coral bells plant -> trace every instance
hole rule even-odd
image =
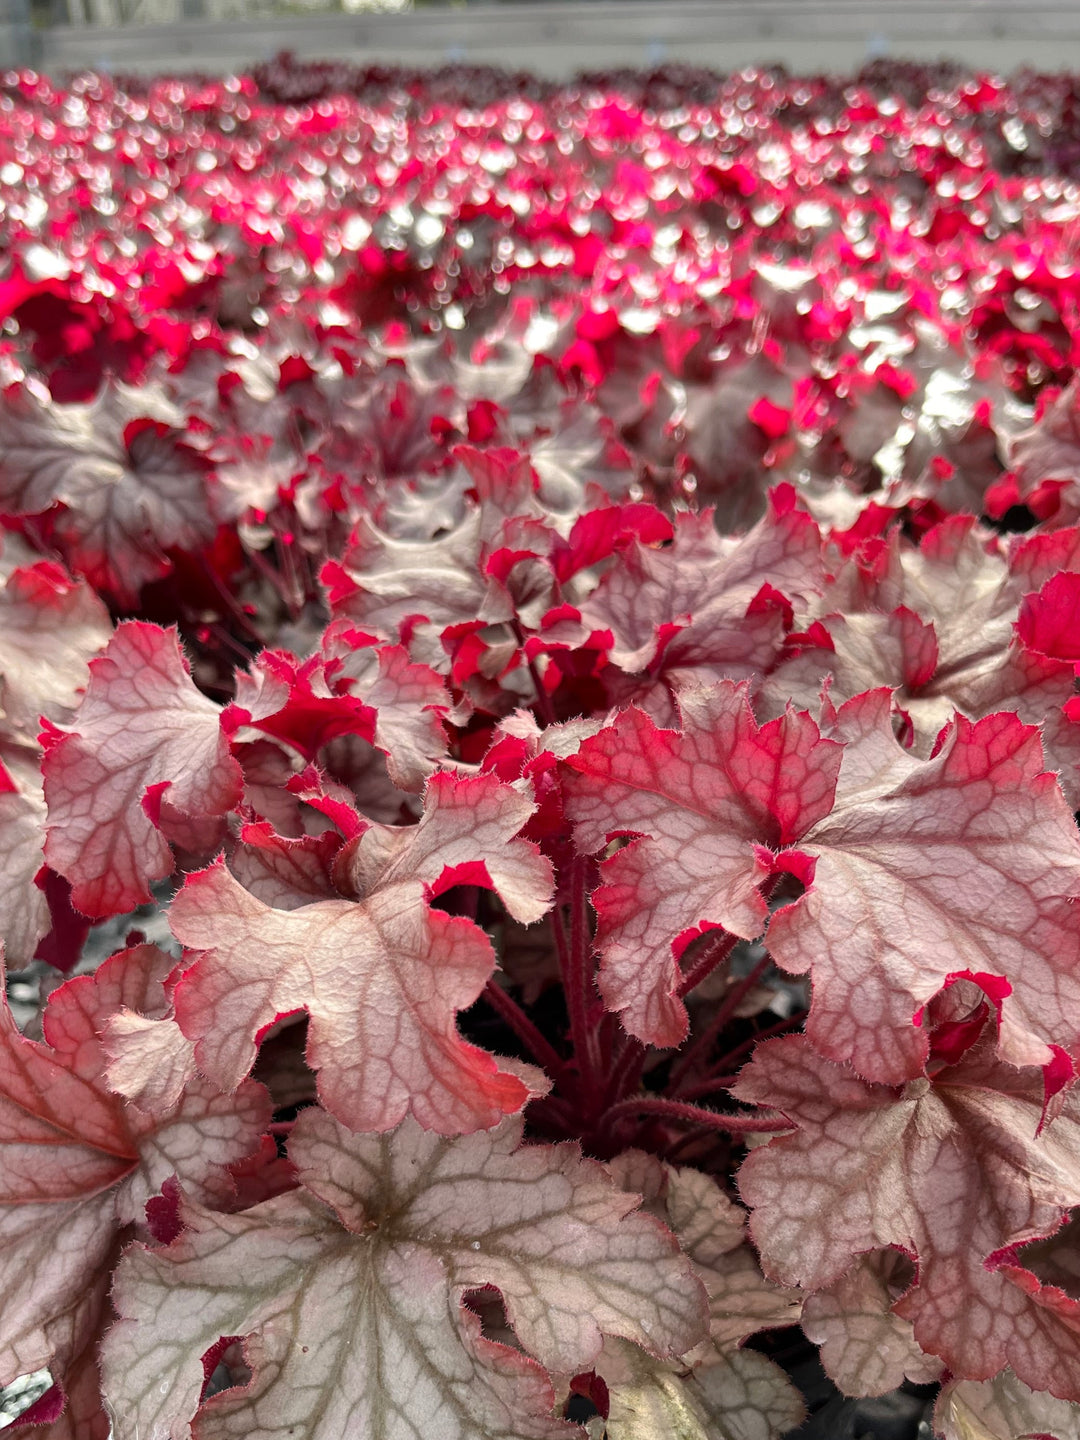
[[[0,926],[9,984],[0,1012],[0,1387],[24,1381],[17,1424],[48,1440],[780,1440],[821,1400],[802,1363],[815,1352],[837,1399],[919,1394],[940,1440],[1074,1440],[1080,1430],[1080,631],[1080,483],[1074,246],[1080,191],[1063,177],[1075,86],[875,68],[847,86],[767,72],[594,78],[566,87],[453,72],[427,77],[281,64],[228,82],[2,79],[0,392]]]

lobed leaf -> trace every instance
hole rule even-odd
[[[901,1386],[906,1378],[916,1384],[929,1384],[940,1378],[943,1366],[937,1358],[926,1354],[914,1341],[910,1323],[897,1315],[891,1307],[910,1284],[910,1263],[896,1250],[881,1250],[862,1255],[840,1280],[807,1296],[802,1311],[802,1325],[807,1337],[820,1346],[821,1366],[846,1395],[863,1397],[884,1394]]]
[[[1001,1012],[1001,1055],[1016,1064],[1049,1064],[1054,1044],[1072,1051],[1080,1038],[1080,937],[1071,904],[1080,887],[1080,837],[1053,775],[1044,772],[1038,733],[1007,712],[972,723],[959,715],[931,760],[915,763],[895,745],[883,691],[862,696],[842,707],[831,735],[846,742],[834,810],[810,829],[776,864],[792,869],[809,883],[802,897],[774,913],[767,932],[770,952],[781,967],[813,976],[813,1000],[806,1030],[823,1055],[851,1063],[867,1078],[897,1084],[921,1074],[929,1043],[918,1012],[952,977],[981,975]]]
[[[0,1283],[4,1296],[4,1326],[0,1349],[0,1383],[47,1366],[61,1382],[96,1333],[121,1228],[141,1218],[146,1200],[175,1172],[202,1198],[224,1200],[233,1192],[224,1168],[252,1150],[271,1113],[264,1087],[248,1081],[232,1096],[224,1096],[199,1077],[189,1077],[178,1095],[137,1110],[109,1091],[105,1079],[107,1061],[101,1037],[111,1018],[125,1007],[152,1018],[168,1010],[162,984],[174,961],[151,945],[114,955],[91,976],[79,976],[52,993],[44,1017],[45,1044],[21,1037],[5,1003],[0,1008]]]
[[[163,802],[190,817],[223,815],[240,796],[241,772],[220,729],[218,708],[195,689],[175,633],[136,620],[120,624],[102,656],[91,663],[91,680],[70,730],[50,732],[42,770],[49,816],[45,855],[49,864],[72,883],[72,903],[85,914],[96,917],[127,912],[150,898],[149,884],[172,873],[175,859],[155,820]]]
[[[601,887],[594,893],[601,960],[598,982],[605,1001],[632,1034],[655,1045],[677,1045],[687,1032],[686,1008],[674,993],[680,978],[677,957],[702,929],[719,926],[748,939],[763,931],[767,907],[757,887],[765,876],[759,846],[795,840],[830,812],[840,759],[840,746],[822,737],[809,715],[792,713],[759,727],[750,710],[745,686],[725,682],[680,694],[682,733],[660,729],[639,709],[626,710],[566,760],[565,811],[575,825],[575,842],[582,851],[591,854],[616,835],[642,835],[603,863]]]
[[[1008,1364],[1024,1382],[1066,1398],[1080,1398],[1080,1307],[1052,1287],[1044,1291],[1014,1256],[1011,1248],[1052,1232],[1080,1195],[1080,1111],[1075,1093],[1066,1095],[1056,1118],[1040,1129],[1045,1100],[1042,1074],[1016,1069],[994,1058],[992,1038],[985,1036],[955,1063],[896,1088],[870,1083],[819,1055],[804,1035],[762,1044],[732,1090],[738,1099],[776,1106],[796,1129],[751,1152],[739,1170],[739,1194],[754,1210],[749,1227],[770,1278],[813,1291],[836,1286],[860,1254],[891,1245],[912,1257],[917,1279],[891,1310],[911,1323],[920,1349],[941,1359],[955,1375],[986,1380]]]
[[[485,933],[470,921],[431,909],[430,897],[458,882],[497,888],[513,917],[526,922],[539,918],[551,903],[551,868],[532,843],[513,837],[536,808],[531,800],[491,775],[460,778],[440,773],[428,782],[424,817],[417,826],[366,825],[349,811],[359,833],[338,852],[332,865],[338,888],[331,898],[310,901],[310,891],[292,894],[290,876],[279,866],[260,877],[259,888],[277,903],[269,903],[243,887],[221,863],[188,878],[170,909],[170,925],[183,944],[206,953],[182,976],[175,996],[181,1028],[195,1042],[198,1066],[225,1088],[234,1087],[251,1068],[259,1035],[281,1015],[305,1008],[310,1016],[308,1061],[319,1074],[319,1095],[329,1110],[356,1129],[387,1130],[411,1112],[425,1126],[447,1134],[489,1126],[523,1106],[530,1092],[522,1080],[457,1034],[454,1017],[476,999],[494,969],[495,955]]]
[[[407,1121],[391,1135],[354,1135],[321,1111],[307,1110],[296,1122],[289,1150],[305,1188],[234,1215],[216,1215],[185,1201],[183,1233],[164,1251],[135,1247],[120,1265],[115,1296],[122,1319],[104,1343],[105,1376],[119,1440],[150,1433],[181,1439],[199,1403],[202,1379],[199,1356],[223,1335],[243,1335],[252,1380],[218,1395],[198,1409],[197,1434],[209,1440],[231,1435],[267,1440],[299,1431],[310,1440],[330,1440],[356,1429],[374,1440],[427,1432],[435,1420],[448,1440],[546,1440],[575,1433],[551,1414],[555,1394],[539,1363],[569,1374],[591,1366],[605,1332],[636,1340],[662,1355],[692,1344],[702,1329],[702,1298],[670,1236],[571,1146],[520,1147],[520,1126],[513,1121],[457,1140],[441,1140]],[[478,1319],[461,1304],[466,1291],[496,1284],[525,1354],[482,1338]]]
[[[978,1382],[952,1378],[944,1384],[934,1408],[934,1430],[944,1440],[1072,1440],[1080,1423],[1080,1406],[1042,1391],[1033,1391],[1006,1368],[991,1380]]]
[[[65,507],[56,522],[56,533],[72,570],[113,595],[124,605],[134,605],[142,585],[167,573],[171,565],[164,551],[172,547],[196,550],[212,539],[216,528],[207,504],[205,468],[200,456],[180,439],[185,417],[160,393],[109,381],[90,404],[59,404],[27,386],[6,391],[0,409],[0,504],[9,514],[38,515],[59,503]]]

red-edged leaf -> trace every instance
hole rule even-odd
[[[163,1017],[167,1007],[162,981],[176,962],[150,945],[113,955],[93,975],[73,979],[51,995],[44,1017],[44,1044],[20,1036],[5,1002],[0,1009],[0,1282],[4,1295],[4,1328],[0,1351],[0,1383],[40,1368],[51,1367],[55,1379],[66,1382],[66,1369],[94,1333],[119,1227],[141,1218],[146,1199],[176,1171],[196,1194],[219,1201],[233,1190],[224,1167],[249,1153],[270,1117],[269,1100],[262,1086],[250,1081],[231,1096],[223,1096],[204,1080],[191,1078],[168,1102],[137,1109],[109,1091],[105,1078],[107,1060],[100,1038],[111,1018],[126,1007],[148,1018]]]
[[[783,486],[783,493],[771,492],[769,513],[744,537],[721,537],[714,528],[712,511],[677,514],[672,544],[661,549],[635,542],[625,548],[580,610],[584,631],[609,633],[611,662],[630,674],[664,678],[671,687],[702,684],[725,675],[738,680],[765,671],[777,656],[785,632],[781,609],[753,604],[765,584],[802,611],[823,585],[820,535],[811,517],[795,509]],[[665,723],[670,717],[670,700],[657,715]],[[644,707],[655,713],[660,700],[645,700]]]
[[[91,404],[58,404],[27,387],[5,392],[0,410],[0,504],[9,514],[42,514],[59,501],[65,508],[54,521],[54,534],[73,570],[126,605],[134,605],[142,585],[169,572],[165,549],[196,550],[213,538],[216,527],[207,506],[205,462],[178,438],[185,417],[159,393],[110,382]]]
[[[1080,838],[1053,775],[1045,773],[1038,733],[1007,712],[972,723],[959,715],[931,761],[915,762],[893,741],[887,693],[876,690],[843,706],[831,734],[847,742],[840,771],[837,806],[777,862],[813,876],[803,897],[773,914],[768,931],[769,952],[791,973],[813,973],[813,1000],[806,1030],[820,1050],[835,1060],[849,1060],[867,1077],[897,1084],[921,1073],[927,1052],[927,1034],[913,1022],[916,1012],[954,975],[984,975],[1000,981],[1001,1055],[1018,1064],[1047,1064],[1053,1043],[1071,1051],[1080,1036],[1080,934],[1070,902],[1080,889]]]
[[[841,565],[819,608],[827,612],[808,632],[794,655],[778,666],[760,688],[762,714],[779,714],[788,703],[812,707],[828,675],[832,700],[837,704],[883,684],[895,690],[894,704],[905,720],[906,740],[920,756],[928,756],[941,729],[957,710],[972,720],[1003,710],[1014,710],[1026,724],[1041,724],[1056,714],[1073,691],[1072,667],[1047,655],[1035,654],[1015,637],[1013,624],[1023,592],[1038,583],[1048,562],[1052,573],[1075,554],[1075,541],[1054,550],[1025,541],[1008,556],[1001,540],[977,525],[971,516],[952,516],[929,531],[916,550],[894,536],[880,559],[888,561],[872,578],[857,557]],[[1047,746],[1051,768],[1072,769],[1076,759],[1063,744],[1060,757]],[[1062,778],[1069,794],[1076,785],[1070,774]]]
[[[901,606],[888,615],[873,613],[826,617],[813,632],[816,644],[802,647],[796,657],[775,670],[762,687],[770,708],[779,713],[791,698],[798,704],[813,704],[826,675],[832,675],[831,696],[837,703],[884,684],[899,690],[898,703],[904,704],[908,691],[921,692],[932,678],[938,662],[937,638],[933,624],[923,622],[915,612]]]
[[[440,675],[429,666],[412,662],[404,646],[378,646],[358,643],[354,632],[338,623],[328,628],[323,643],[324,655],[340,663],[340,673],[354,693],[375,711],[374,744],[386,755],[388,771],[394,783],[409,791],[418,791],[446,754],[447,738],[443,720],[451,716],[451,698]]]
[[[1070,512],[1075,515],[1076,503],[1073,491],[1080,473],[1080,385],[1075,379],[1043,408],[1038,418],[1030,427],[1012,436],[1006,448],[1007,463],[1015,475],[1021,502],[1049,482],[1062,481],[1067,488]]]
[[[1027,1384],[1072,1398],[1080,1397],[1080,1306],[1063,1307],[1025,1290],[1008,1272],[1001,1252],[1056,1229],[1063,1211],[1080,1199],[1080,1105],[1070,1095],[1057,1118],[1040,1130],[1044,1099],[1041,1072],[1014,1068],[993,1058],[992,1036],[967,1052],[958,1064],[896,1088],[861,1081],[852,1071],[822,1058],[803,1035],[761,1045],[732,1090],[739,1099],[777,1107],[797,1129],[748,1155],[739,1173],[740,1195],[752,1208],[751,1231],[768,1275],[813,1290],[836,1285],[859,1253],[893,1245],[914,1259],[917,1281],[892,1309],[911,1323],[920,1348],[942,1359],[955,1376],[986,1380],[1008,1363]]]
[[[524,1105],[529,1091],[515,1076],[500,1071],[494,1058],[466,1043],[455,1032],[454,1015],[474,1001],[495,967],[491,945],[473,923],[428,910],[420,882],[404,882],[380,891],[361,904],[337,898],[281,911],[251,896],[221,864],[190,878],[171,907],[170,920],[175,934],[188,946],[206,952],[182,978],[176,997],[181,1026],[195,1041],[199,1067],[223,1086],[235,1085],[252,1068],[258,1035],[278,1017],[304,1007],[310,1015],[308,1061],[319,1073],[319,1095],[328,1108],[359,1129],[390,1129],[409,1109],[427,1126],[448,1134],[488,1124]]]
[[[114,628],[104,605],[86,583],[73,583],[58,565],[45,561],[13,571],[0,594],[0,726],[7,737],[32,741],[38,732],[40,715],[56,722],[68,721],[89,678],[88,659],[108,642]]]
[[[342,844],[342,836],[332,829],[315,836],[286,837],[277,834],[267,822],[244,825],[241,834],[242,843],[234,851],[230,864],[233,874],[250,893],[268,905],[287,910],[314,901],[333,898],[337,893],[331,879],[332,862]]]
[[[240,797],[241,774],[220,728],[218,707],[199,693],[191,680],[175,632],[132,620],[119,626],[103,656],[92,662],[90,683],[71,730],[50,739],[43,765],[49,820],[45,852],[49,864],[72,883],[72,903],[85,914],[97,917],[129,911],[150,898],[149,883],[170,874],[175,864],[168,844],[152,818],[155,805],[165,798],[171,807],[191,817],[224,815]]]
[[[472,884],[497,891],[513,918],[527,924],[538,920],[550,907],[552,895],[552,868],[533,842],[515,838],[537,808],[531,798],[489,773],[466,778],[443,772],[433,776],[426,785],[424,814],[417,826],[371,825],[341,850],[334,863],[334,876],[342,892],[361,899],[403,880],[421,880],[435,896],[457,884]]]
[[[686,1010],[674,993],[679,981],[678,957],[691,938],[713,925],[750,939],[764,928],[766,905],[757,888],[764,876],[757,845],[781,845],[797,838],[830,812],[841,747],[821,736],[809,715],[792,713],[759,727],[750,711],[745,687],[723,682],[679,695],[683,732],[660,730],[646,714],[631,707],[567,759],[566,812],[576,825],[575,843],[588,854],[616,835],[642,835],[602,865],[603,884],[592,896],[599,916],[600,990],[631,1033],[656,1045],[677,1045],[687,1032]]]
[[[185,1203],[183,1233],[165,1251],[135,1247],[121,1265],[114,1299],[123,1318],[104,1343],[106,1386],[122,1433],[181,1435],[198,1405],[202,1384],[201,1355],[222,1336],[243,1335],[252,1381],[206,1402],[197,1423],[203,1435],[250,1434],[254,1425],[270,1439],[298,1429],[310,1440],[337,1440],[356,1429],[371,1440],[428,1432],[435,1414],[444,1440],[571,1440],[572,1428],[552,1416],[554,1393],[537,1361],[564,1375],[590,1368],[605,1334],[624,1336],[663,1356],[687,1350],[703,1331],[703,1297],[671,1235],[571,1146],[519,1146],[520,1126],[514,1123],[447,1142],[406,1121],[393,1136],[354,1135],[320,1111],[308,1110],[296,1121],[289,1149],[305,1188],[229,1217]],[[479,1319],[462,1304],[465,1293],[496,1285],[525,1354],[481,1337]]]
[[[375,714],[360,698],[336,690],[329,683],[322,657],[314,656],[302,663],[284,651],[263,651],[248,673],[237,677],[237,700],[222,714],[223,727],[232,734],[241,726],[250,725],[292,746],[307,761],[313,761],[320,750],[336,737],[357,734],[370,741],[375,737]]]
[[[447,1134],[489,1124],[524,1105],[529,1090],[515,1075],[500,1069],[492,1056],[465,1043],[455,1030],[455,1015],[474,1001],[494,969],[495,957],[486,935],[471,922],[430,909],[430,895],[459,882],[497,888],[513,917],[527,922],[539,918],[551,903],[551,867],[533,844],[513,837],[536,808],[530,800],[488,774],[464,779],[440,773],[427,784],[425,815],[417,827],[370,826],[342,849],[333,865],[339,888],[356,897],[274,907],[244,889],[221,864],[190,878],[171,906],[170,923],[178,939],[191,948],[208,951],[181,979],[176,998],[182,1027],[196,1041],[199,1067],[225,1087],[235,1085],[252,1066],[257,1036],[278,1016],[304,1007],[310,1016],[308,1060],[319,1073],[319,1094],[329,1109],[355,1128],[386,1130],[410,1111],[426,1126]]]
[[[13,1423],[17,1425],[32,1424],[40,1427],[23,1440],[108,1440],[112,1433],[111,1421],[102,1401],[99,1366],[97,1360],[98,1333],[93,1333],[82,1351],[65,1369],[63,1385],[55,1384]],[[100,1292],[99,1301],[104,1301],[106,1274],[97,1287]],[[104,1310],[105,1306],[99,1302],[99,1309]]]
[[[487,587],[478,565],[482,514],[477,508],[447,535],[431,541],[399,540],[381,532],[368,517],[359,518],[342,562],[329,562],[322,575],[334,614],[346,616],[380,638],[394,642],[401,640],[404,622],[419,617],[440,630],[447,625],[479,618]]]

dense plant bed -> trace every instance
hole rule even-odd
[[[11,999],[0,1011],[0,1385],[35,1374],[43,1393],[19,1419],[51,1440],[284,1437],[300,1440],[528,1440],[759,1440],[794,1431],[902,1440],[923,1425],[948,1440],[1074,1439],[1080,1431],[1080,910],[1080,697],[1080,451],[1077,80],[875,67],[848,83],[766,72],[590,77],[568,88],[462,70],[420,77],[279,63],[250,78],[129,83],[8,74],[0,91],[0,678],[0,919]]]

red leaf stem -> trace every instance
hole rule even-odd
[[[605,1100],[608,1106],[612,1105],[638,1086],[643,1071],[648,1048],[641,1042],[631,1037],[627,1037],[623,1048],[610,1072]]]
[[[534,658],[526,653],[526,638],[524,629],[519,621],[515,620],[512,626],[520,651],[525,659],[535,692],[535,705],[541,720],[546,727],[556,723],[556,718],[549,693],[544,686]]]
[[[576,858],[571,862],[570,931],[568,936],[562,915],[556,909],[551,918],[570,1025],[570,1031],[581,1087],[580,1101],[594,1110],[599,1099],[597,1078],[599,1065],[596,1027],[591,1023],[589,1011],[594,972],[591,925],[589,921],[586,879],[587,860]]]
[[[771,957],[766,953],[743,979],[733,984],[718,1006],[710,1022],[673,1067],[668,1086],[669,1091],[673,1094],[679,1093],[683,1082],[706,1062],[716,1039],[748,993],[759,981],[771,963]]]
[[[698,959],[684,976],[678,987],[677,993],[681,999],[687,995],[721,964],[729,958],[740,937],[718,928],[712,935],[708,943],[703,947]]]
[[[488,979],[482,996],[515,1033],[539,1064],[555,1079],[565,1071],[565,1062],[521,1008],[493,979]]]
[[[197,553],[194,557],[201,573],[211,585],[221,600],[232,624],[238,627],[249,639],[262,645],[262,637],[252,621],[251,616],[225,583],[203,553]]]
[[[528,1115],[530,1126],[535,1128],[538,1133],[554,1134],[561,1138],[579,1140],[581,1132],[579,1109],[569,1101],[554,1095],[548,1095],[537,1099],[530,1105]]]
[[[724,1114],[663,1097],[642,1095],[620,1102],[606,1111],[605,1122],[610,1125],[625,1117],[634,1117],[641,1114],[652,1115],[675,1122],[693,1124],[734,1134],[764,1133],[785,1127],[785,1122],[779,1117],[744,1114]]]
[[[710,1153],[723,1143],[716,1138],[716,1131],[709,1127],[695,1126],[667,1146],[662,1157],[667,1164],[676,1164],[679,1157],[690,1152],[695,1145],[712,1137],[712,1143],[709,1148]],[[689,1162],[699,1168],[703,1166],[705,1155],[698,1154]]]
[[[735,1061],[751,1051],[759,1042],[776,1036],[788,1033],[802,1025],[806,1015],[806,1011],[801,1011],[797,1015],[781,1021],[758,1032],[735,1047],[714,1059],[713,1064],[713,1071],[731,1071]],[[681,1092],[687,1099],[689,1092]]]

